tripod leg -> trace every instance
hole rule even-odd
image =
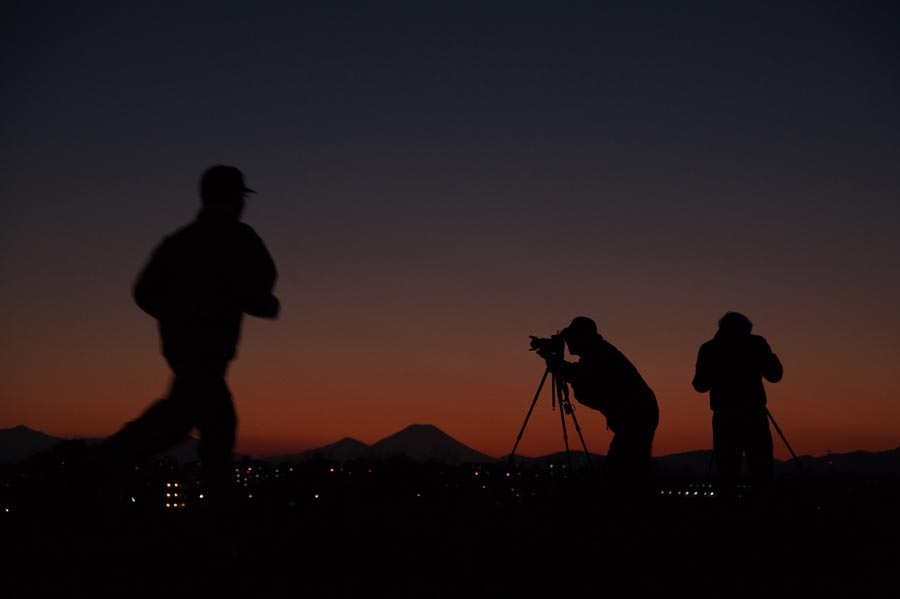
[[[787,440],[768,408],[766,408],[767,414],[769,419],[780,436],[800,469],[802,470],[803,466],[789,444]]]
[[[593,464],[582,433],[569,398],[567,382],[561,381],[554,381],[554,388],[558,395],[561,417],[567,412],[572,419],[574,425],[587,459],[589,468],[593,469]],[[569,453],[566,429],[563,416],[563,434],[566,445],[567,455],[568,460]]]
[[[554,375],[552,381],[553,392],[559,406],[559,410],[561,422],[562,432],[565,447],[567,462],[567,466],[568,472],[571,472],[571,459],[568,441],[567,428],[566,429],[565,418],[566,407],[562,401],[562,394],[559,387],[559,382]]]
[[[587,447],[581,430],[577,420],[575,416],[574,410],[572,410],[570,414],[576,430],[579,437],[588,462],[589,468],[593,470],[593,466],[590,454]]]
[[[544,372],[537,389],[524,421],[520,430],[513,448],[509,456],[507,464],[507,471],[510,468],[518,445],[522,437],[528,421],[529,420],[547,377],[550,372],[549,367],[544,370]]]

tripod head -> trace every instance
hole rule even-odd
[[[534,351],[545,360],[548,370],[552,376],[552,381],[551,408],[555,408],[557,401],[566,414],[572,414],[573,408],[569,398],[569,388],[565,380],[559,375],[557,367],[564,362],[565,348],[565,342],[561,332],[556,333],[548,338],[543,338],[530,335],[530,351]]]
[[[548,338],[542,338],[535,336],[531,336],[530,350],[535,352],[545,360],[546,367],[533,399],[517,437],[513,449],[508,458],[507,467],[511,466],[514,456],[527,424],[547,377],[551,375],[551,408],[555,410],[556,402],[560,407],[560,419],[568,466],[571,467],[571,462],[565,416],[568,415],[572,420],[579,437],[589,464],[591,464],[590,454],[587,449],[581,430],[574,413],[574,408],[570,400],[568,382],[557,372],[564,363],[565,341],[561,333],[557,333]]]

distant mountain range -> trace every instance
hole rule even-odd
[[[18,426],[10,429],[0,429],[0,464],[13,464],[23,461],[36,454],[51,448],[62,440],[24,426]]]
[[[268,457],[272,461],[300,461],[319,458],[330,461],[348,461],[356,459],[366,459],[377,460],[401,457],[414,462],[453,465],[468,463],[487,463],[496,461],[496,459],[473,449],[459,442],[433,425],[425,424],[414,424],[371,445],[367,445],[352,438],[345,438],[333,444],[296,454]]]
[[[472,463],[484,464],[506,462],[510,456],[495,458],[477,451],[456,440],[435,426],[428,424],[413,424],[371,445],[347,437],[329,445],[299,453],[255,458],[262,461],[279,462],[299,462],[313,460],[344,462],[360,459],[373,460],[400,458],[414,462],[453,465]],[[800,465],[812,472],[849,472],[900,475],[900,447],[892,450],[877,452],[858,451],[841,454],[828,454],[819,457],[799,456],[796,460],[776,461],[776,473],[792,472]],[[0,465],[16,464],[51,448],[65,439],[57,438],[23,426],[0,430]],[[695,476],[704,475],[710,470],[711,458],[710,449],[654,457],[657,471],[674,475]],[[586,454],[580,449],[570,448],[569,456],[564,451],[538,457],[515,456],[516,463],[537,466],[571,462],[573,467],[584,465],[588,459],[596,466],[603,462],[604,456],[599,454]],[[180,462],[196,460],[196,441],[191,439],[175,447],[165,454]]]

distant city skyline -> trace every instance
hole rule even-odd
[[[899,4],[825,2],[758,4],[598,3],[382,4],[241,3],[5,3],[0,27],[6,91],[1,100],[4,216],[0,242],[3,339],[0,343],[0,428],[23,424],[56,436],[101,437],[112,433],[167,390],[169,372],[160,354],[155,322],[133,304],[130,286],[160,238],[194,218],[200,173],[212,163],[235,164],[256,191],[244,216],[266,241],[278,267],[282,315],[274,322],[248,319],[229,379],[239,416],[237,451],[249,454],[292,453],[349,437],[371,444],[416,421],[436,425],[470,447],[497,457],[511,451],[545,365],[529,348],[529,335],[548,336],[580,314],[595,318],[602,334],[630,358],[657,394],[661,416],[653,452],[662,456],[711,446],[709,399],[690,388],[696,352],[728,309],[746,313],[784,363],[784,381],[766,386],[771,410],[797,454],[892,449],[900,442],[900,215]],[[560,421],[545,389],[516,453],[535,457],[563,449]],[[588,448],[605,453],[611,436],[600,413],[575,405]],[[776,457],[790,455],[775,435]]]

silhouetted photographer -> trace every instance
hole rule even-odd
[[[229,364],[235,357],[244,315],[273,319],[279,314],[279,301],[272,293],[276,278],[276,267],[262,240],[251,227],[240,221],[247,193],[255,193],[246,186],[241,171],[231,166],[217,165],[205,170],[200,183],[201,208],[195,220],[163,239],[140,274],[133,289],[134,299],[139,307],[157,320],[163,354],[173,374],[169,395],[151,405],[147,410],[101,444],[102,455],[111,463],[120,465],[140,462],[185,440],[194,428],[199,432],[198,450],[204,481],[215,499],[217,491],[225,489],[232,477],[232,454],[235,443],[237,419],[231,393],[225,381]]]
[[[613,434],[603,467],[604,478],[616,489],[629,492],[648,492],[652,465],[652,445],[659,419],[658,404],[654,393],[635,367],[625,355],[599,334],[595,322],[588,317],[578,316],[557,335],[547,339],[532,337],[532,348],[545,360],[550,371],[572,387],[575,399],[581,404],[601,412]],[[564,342],[570,354],[580,357],[576,363],[565,360],[562,349]]]
[[[697,392],[709,394],[710,407],[713,412],[712,428],[714,461],[719,475],[720,497],[729,502],[737,497],[742,462],[745,455],[753,491],[760,494],[769,490],[772,481],[774,464],[773,445],[763,379],[775,383],[782,379],[783,367],[778,357],[771,349],[765,338],[751,333],[752,323],[745,315],[735,312],[728,312],[719,320],[717,333],[712,339],[702,344],[699,350],[692,385]]]

